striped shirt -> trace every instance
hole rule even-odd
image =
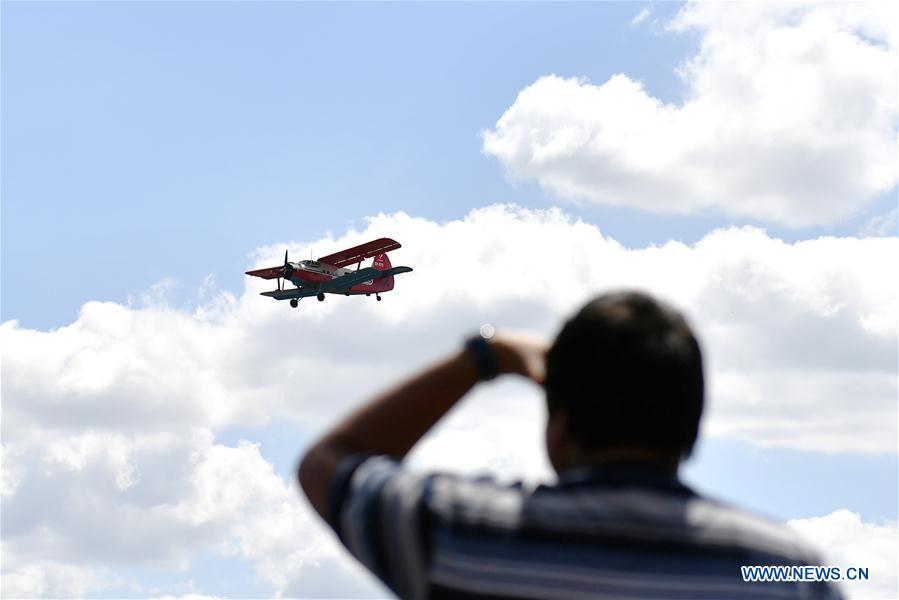
[[[332,526],[349,551],[399,596],[405,598],[456,598],[461,597],[583,599],[667,598],[688,600],[743,598],[840,598],[835,587],[822,583],[751,583],[742,581],[740,565],[817,565],[821,560],[782,525],[696,494],[671,474],[631,467],[597,468],[564,473],[556,486],[525,487],[445,474],[417,474],[385,456],[352,456],[340,466],[331,485]]]

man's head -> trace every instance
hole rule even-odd
[[[602,295],[589,302],[565,324],[547,354],[546,387],[549,416],[547,443],[550,459],[557,470],[613,459],[644,460],[674,467],[690,453],[697,437],[704,392],[701,351],[689,326],[678,312],[643,293],[621,292]]]

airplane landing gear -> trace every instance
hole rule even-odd
[[[294,298],[290,300],[290,304],[292,308],[297,308],[298,306],[298,299]]]
[[[319,292],[317,296],[318,301],[322,302],[323,301],[325,300],[325,295],[323,292]]]
[[[376,297],[377,301],[381,301],[382,299],[380,295],[378,294],[376,294]]]

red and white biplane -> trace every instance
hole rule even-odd
[[[284,265],[247,271],[247,275],[268,279],[278,279],[278,286],[276,290],[265,292],[261,294],[279,300],[289,300],[292,307],[297,308],[299,299],[315,295],[319,301],[324,301],[326,293],[349,295],[375,294],[377,301],[381,300],[380,294],[394,289],[394,275],[411,272],[412,268],[405,266],[392,267],[386,253],[400,248],[401,244],[390,238],[382,238],[316,259],[289,263],[286,250]],[[362,261],[374,257],[371,267],[360,268]],[[282,279],[292,282],[296,287],[288,289],[282,286]],[[356,269],[345,268],[354,264]]]

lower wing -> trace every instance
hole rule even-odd
[[[365,282],[412,271],[411,267],[399,266],[383,270],[379,270],[372,267],[367,267],[344,275],[330,281],[288,289],[264,292],[260,294],[280,300],[309,297],[317,295],[319,291],[333,293],[345,293],[355,285]]]
[[[344,275],[323,284],[321,288],[325,291],[339,293],[346,292],[355,285],[363,283],[367,281],[375,280],[401,273],[412,271],[411,267],[399,266],[383,270],[376,269],[372,267],[367,267]]]
[[[290,289],[277,290],[266,292],[262,292],[261,295],[271,297],[277,300],[297,299],[306,297],[315,296],[318,291],[309,287],[298,287]]]

